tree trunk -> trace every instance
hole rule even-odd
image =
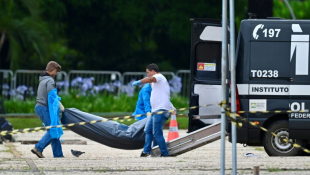
[[[4,29],[1,34],[0,43],[0,53],[5,40],[6,30]]]

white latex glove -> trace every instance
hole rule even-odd
[[[173,112],[176,116],[177,112],[177,111],[175,107],[173,107],[174,112]]]
[[[64,112],[65,109],[61,102],[59,104],[59,108],[61,112]]]

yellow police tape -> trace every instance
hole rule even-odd
[[[308,111],[298,110],[300,111],[285,110],[276,110],[274,111],[237,111],[236,113],[242,114],[247,113],[277,113],[275,114],[284,113],[291,113],[295,112],[293,113],[298,112],[306,112]],[[230,108],[227,108],[223,107],[227,110],[230,110]]]
[[[296,111],[287,110],[265,111],[237,111],[234,113],[230,112],[230,108],[226,107],[226,101],[222,101],[221,103],[203,105],[201,106],[195,106],[184,108],[176,109],[176,111],[182,111],[190,109],[194,109],[204,107],[219,105],[225,109],[226,115],[230,120],[237,128],[241,128],[242,127],[242,123],[238,121],[238,120],[249,123],[249,124],[262,130],[265,132],[267,132],[271,133],[274,137],[279,137],[273,132],[269,131],[265,128],[261,126],[259,126],[252,122],[240,116],[240,114],[249,113],[277,113],[275,114],[282,113],[287,113],[298,112]],[[60,125],[43,127],[29,128],[10,131],[2,131],[0,134],[1,136],[9,135],[25,133],[39,132],[44,131],[48,129],[54,128],[58,128],[63,127],[61,128],[66,129],[66,127],[70,127],[78,125],[92,124],[96,123],[109,121],[110,120],[108,119],[105,119],[101,120],[97,120],[86,122],[72,123],[64,125]],[[161,112],[156,112],[145,114],[141,114],[133,116],[129,116],[117,117],[110,119],[111,120],[116,121],[118,120],[123,121],[125,120],[130,121],[135,117],[148,116],[154,114],[160,114],[164,113],[164,111],[159,111]],[[291,143],[295,148],[303,149],[302,150],[307,153],[310,153],[310,150],[307,149],[298,144],[294,143],[287,139],[280,139],[287,143]],[[166,112],[170,112],[171,113],[175,111],[173,110],[165,111]],[[297,111],[300,112],[307,112],[305,111]],[[232,117],[236,115],[236,118]]]
[[[290,113],[294,112],[289,110],[287,111],[280,110],[278,111],[238,111],[235,113],[229,112],[230,108],[226,108],[224,104],[222,105],[221,105],[225,110],[226,111],[226,115],[231,121],[238,129],[242,127],[242,123],[237,120],[240,120],[246,122],[253,126],[262,130],[265,132],[270,133],[275,137],[278,137],[278,135],[273,132],[269,131],[265,128],[261,126],[259,126],[252,122],[240,116],[241,113]],[[310,153],[310,150],[307,149],[296,143],[294,143],[289,140],[284,138],[279,138],[283,141],[287,143],[289,143],[296,148],[302,149],[304,152],[309,153]],[[298,111],[301,112],[307,112],[305,111]],[[236,116],[236,118],[232,117],[235,116]],[[239,119],[236,119],[237,118]]]
[[[41,127],[31,128],[21,129],[10,131],[4,131],[0,132],[0,135],[4,136],[7,135],[19,134],[23,133],[36,132],[46,130],[53,128],[68,127],[70,127],[80,125],[92,124],[101,122],[105,122],[110,120],[114,121],[121,120],[125,120],[129,121],[133,119],[131,118],[137,117],[146,116],[154,114],[160,114],[164,113],[164,111],[159,111],[161,112],[156,112],[145,114],[141,114],[133,116],[129,116],[117,117],[110,119],[95,120],[86,122],[73,123],[62,125],[58,125]],[[194,109],[202,107],[212,106],[217,105],[221,105],[221,103],[217,103],[215,104],[211,104],[199,106],[195,106],[184,108],[176,109],[176,111],[183,111],[189,109]],[[174,112],[174,110],[170,110],[169,111],[165,111],[167,114],[168,112],[170,113]]]

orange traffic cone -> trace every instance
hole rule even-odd
[[[170,141],[179,137],[178,128],[178,126],[176,118],[176,114],[172,113],[171,116],[171,118],[169,126],[169,130],[168,137],[167,141]]]

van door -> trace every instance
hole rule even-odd
[[[191,19],[191,51],[190,68],[191,72],[190,95],[190,106],[197,106],[209,104],[220,103],[221,99],[221,47],[222,33],[221,24],[220,20],[202,19]],[[189,132],[191,132],[213,123],[221,120],[220,119],[221,110],[220,106],[216,105],[216,106],[205,107],[191,110],[189,112]]]
[[[310,86],[309,63],[309,52],[310,48],[309,44],[310,26],[309,21],[295,21],[289,24],[289,26],[291,28],[291,32],[290,55],[290,98],[291,96],[289,107],[294,113],[289,114],[289,126],[290,138],[295,139],[310,139],[310,113],[308,112],[310,108]],[[302,113],[298,112],[299,110],[306,111]]]

